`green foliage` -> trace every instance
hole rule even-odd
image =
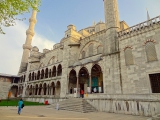
[[[18,106],[18,101],[20,100],[8,100],[10,101],[6,100],[3,100],[0,102],[0,106]],[[26,106],[30,106],[41,105],[45,105],[43,103],[33,102],[24,101],[24,105]]]
[[[24,20],[22,19],[17,19],[16,16],[19,15],[30,12],[33,9],[38,11],[37,7],[41,4],[41,0],[0,0],[0,34],[5,34],[2,29],[2,26],[6,27],[13,26],[15,25],[15,21],[18,20]]]

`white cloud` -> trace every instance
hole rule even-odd
[[[17,22],[17,25],[13,26],[15,27],[4,28],[4,30],[6,33],[7,34],[3,35],[0,34],[0,69],[0,73],[13,74],[17,74],[18,72],[21,60],[23,51],[23,49],[22,47],[25,42],[26,38],[26,33],[25,35],[27,28],[28,30],[28,25],[27,25],[22,22]],[[32,46],[37,46],[40,50],[41,51],[45,48],[49,49],[53,48],[53,46],[55,43],[49,40],[42,35],[40,35],[37,33],[36,33],[32,41]]]

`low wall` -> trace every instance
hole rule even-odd
[[[129,114],[134,115],[146,116],[148,117],[153,116],[160,113],[160,94],[153,94],[135,95],[108,95],[100,94],[102,95],[94,94],[89,94],[88,97],[86,95],[85,98],[86,100],[99,111],[113,113]]]
[[[61,98],[47,97],[25,97],[27,98],[22,98],[26,101],[36,102],[43,103],[47,100],[49,104],[54,104],[54,103],[66,100],[68,98]]]

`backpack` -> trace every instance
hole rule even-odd
[[[23,103],[21,108],[25,107],[24,106],[24,105]]]

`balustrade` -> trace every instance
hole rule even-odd
[[[154,24],[160,23],[160,16],[158,16],[156,17],[146,21],[133,26],[123,30],[119,32],[118,33],[118,37],[132,33],[140,30],[146,27],[151,26]]]

